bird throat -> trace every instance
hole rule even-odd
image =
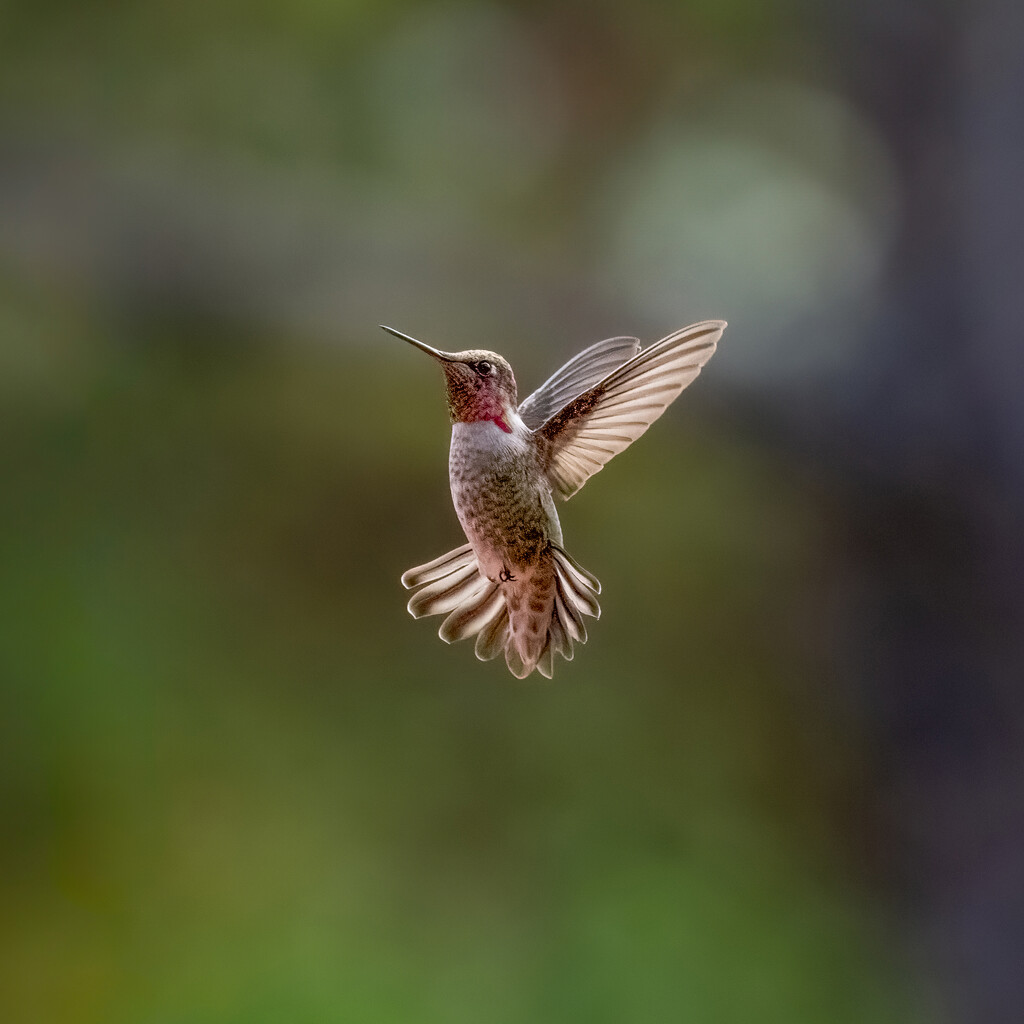
[[[470,423],[475,422],[492,422],[505,433],[512,433],[512,429],[505,419],[505,410],[499,396],[485,390],[478,391],[466,382],[449,380],[448,395],[448,405],[452,422]]]

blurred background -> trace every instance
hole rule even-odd
[[[1024,458],[1022,10],[1016,0],[578,2],[350,0],[80,4],[6,3],[0,42],[0,754],[2,818],[0,1017],[9,1022],[833,1022],[1001,1022],[1021,1019],[1024,939]],[[446,485],[447,421],[437,367],[375,327],[382,321],[443,348],[494,347],[516,366],[522,397],[586,343],[621,333],[652,341],[686,323],[715,316],[731,322],[714,362],[661,422],[563,509],[568,550],[604,582],[603,616],[574,662],[522,683],[408,617],[398,575],[461,541]]]

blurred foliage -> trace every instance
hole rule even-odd
[[[301,288],[266,316],[280,273],[249,252],[256,236],[295,272],[336,282],[318,259],[323,237],[288,249],[289,204],[344,193],[343,224],[382,242],[387,291],[430,318],[503,316],[469,236],[506,245],[537,276],[570,267],[534,308],[601,320],[602,310],[572,298],[604,229],[590,218],[615,191],[577,185],[590,160],[623,161],[638,112],[699,84],[790,32],[788,4],[597,6],[305,2],[8,6],[0,64],[3,136],[88,154],[27,181],[45,199],[21,218],[0,266],[0,772],[6,839],[0,886],[0,1018],[20,1022],[359,1022],[908,1021],[907,996],[856,840],[861,739],[854,714],[832,695],[806,635],[815,622],[830,502],[811,481],[696,400],[684,403],[564,510],[569,550],[604,581],[603,620],[553,684],[517,681],[407,617],[398,575],[459,541],[445,481],[447,431],[439,375],[344,304],[304,322]],[[523,372],[523,394],[570,351],[513,319],[501,348]],[[64,220],[45,197],[62,180],[88,215]],[[93,162],[111,173],[100,201],[89,191]],[[158,169],[148,206],[128,185]],[[336,287],[357,276],[364,256],[347,254]],[[501,290],[510,312],[525,289],[513,276]],[[248,234],[236,224],[257,211],[270,219]],[[146,244],[109,249],[119,231]],[[484,74],[491,92],[479,103],[473,85]],[[564,59],[574,47],[592,51],[593,61]],[[697,70],[678,61],[682,38]]]

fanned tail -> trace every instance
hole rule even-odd
[[[439,630],[439,637],[448,643],[478,635],[483,639],[507,612],[499,585],[491,582],[479,572],[477,560],[470,545],[465,544],[428,563],[408,570],[402,577],[403,586],[416,591],[408,602],[408,611],[416,618],[439,614],[447,615]],[[477,642],[477,655],[481,658],[481,641]]]
[[[481,574],[472,548],[467,543],[424,565],[409,570],[402,577],[403,586],[416,590],[407,606],[413,617],[446,614],[438,635],[447,643],[476,636],[475,653],[480,660],[490,660],[503,653],[508,667],[517,678],[525,678],[535,669],[548,679],[552,678],[555,653],[570,661],[574,654],[574,643],[586,643],[587,633],[584,616],[600,617],[598,598],[601,583],[557,545],[551,544],[548,553],[529,574],[505,583],[493,583]]]

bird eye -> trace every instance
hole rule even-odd
[[[476,368],[479,373],[483,375],[490,375],[493,371],[493,365],[488,361],[484,360],[476,363]]]

